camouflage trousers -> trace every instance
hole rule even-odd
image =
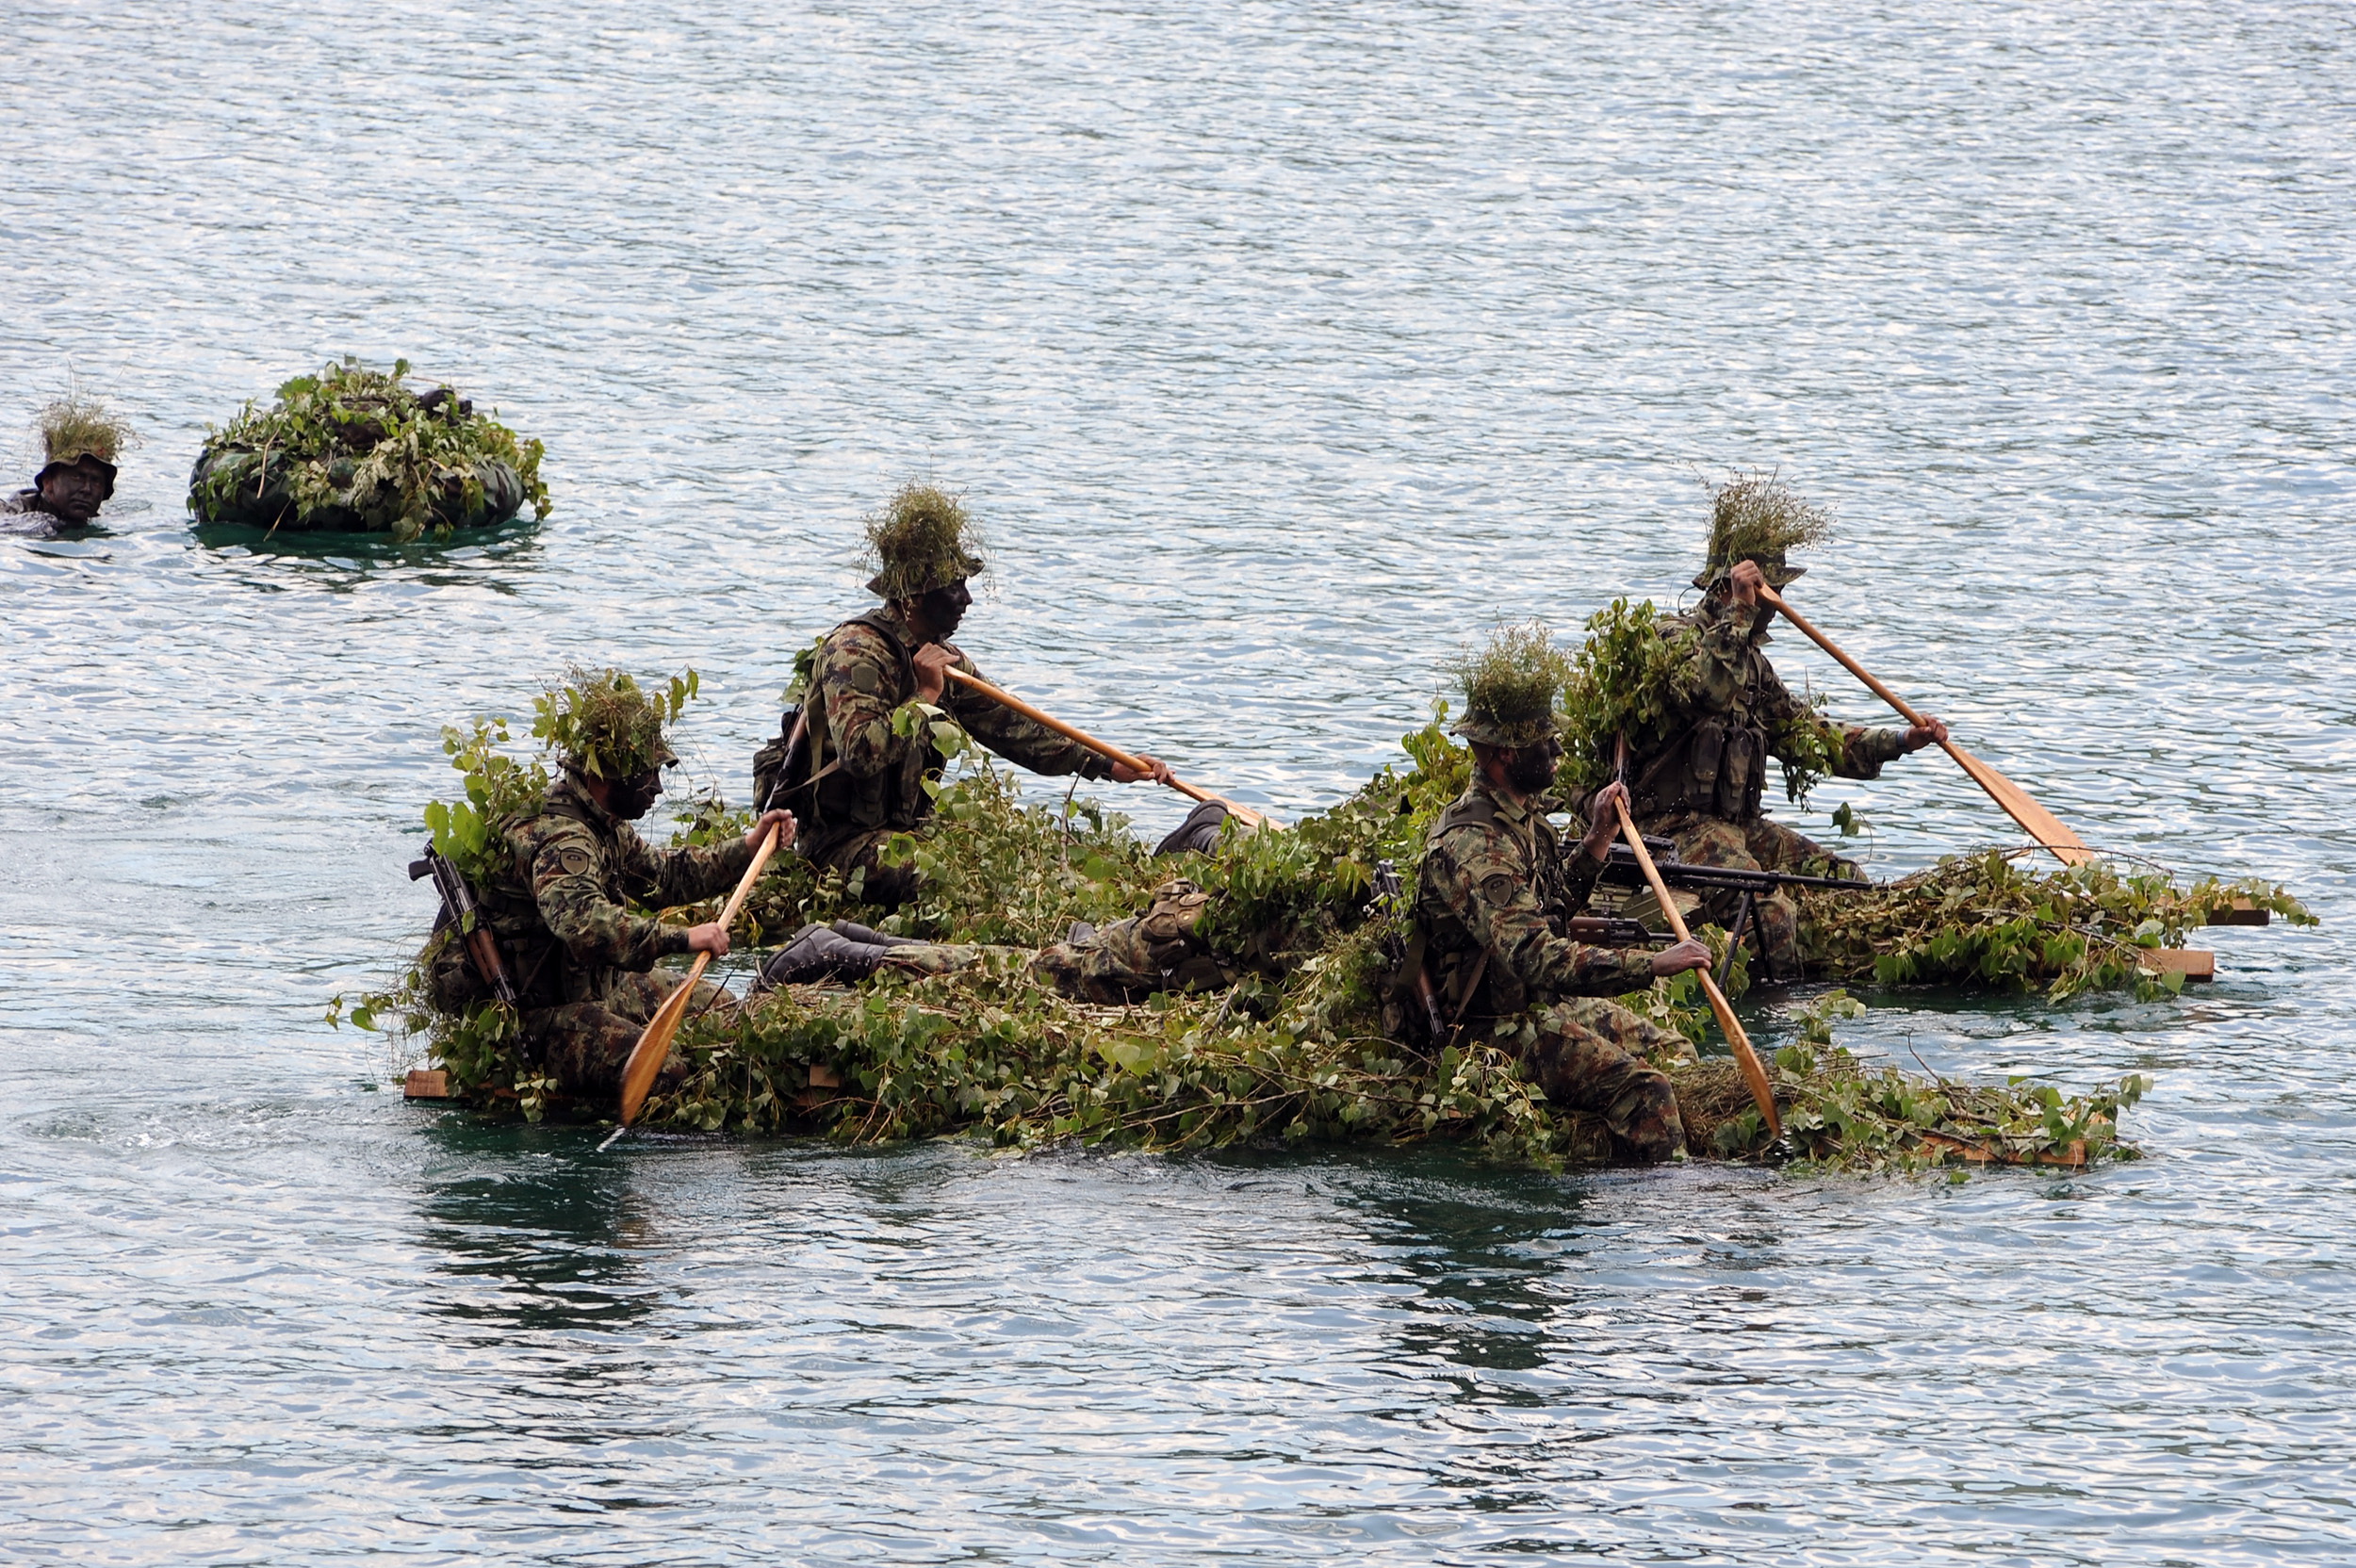
[[[1775,870],[1805,874],[1852,876],[1860,874],[1858,867],[1800,834],[1761,816],[1745,825],[1692,814],[1681,814],[1643,824],[1644,832],[1672,838],[1679,859],[1693,864],[1745,870]],[[1796,981],[1805,973],[1798,939],[1798,908],[1788,891],[1754,899],[1750,941],[1778,981]],[[1702,897],[1703,918],[1731,931],[1743,895],[1730,890],[1711,890]]]
[[[1684,1128],[1669,1077],[1647,1061],[1647,1053],[1692,1060],[1693,1047],[1684,1038],[1602,997],[1579,997],[1535,1007],[1515,1019],[1499,1021],[1490,1043],[1515,1055],[1522,1075],[1540,1087],[1551,1103],[1597,1115],[1612,1132],[1616,1152],[1639,1164],[1677,1158],[1685,1152]]]
[[[660,971],[620,974],[599,998],[523,1012],[521,1021],[527,1044],[571,1095],[581,1100],[604,1101],[617,1099],[623,1068],[642,1031],[684,976],[676,972]],[[688,1010],[689,1018],[719,1002],[725,993],[711,982],[699,981]],[[665,1066],[666,1074],[681,1064],[677,1053]]]
[[[951,974],[990,961],[1003,969],[1031,956],[1027,950],[988,944],[915,942],[891,948],[888,965],[925,975]]]
[[[1063,994],[1075,1000],[1108,1004],[1137,1004],[1155,992],[1218,990],[1232,983],[1233,977],[1195,933],[1211,897],[1192,882],[1179,878],[1158,888],[1147,913],[1110,923],[1077,942],[1068,941],[1042,950],[1035,961],[1034,972]]]
[[[812,860],[819,868],[842,872],[847,879],[857,874],[861,880],[860,902],[891,909],[914,899],[924,879],[914,866],[892,867],[881,864],[880,854],[891,840],[905,829],[882,828],[850,837],[832,846]]]

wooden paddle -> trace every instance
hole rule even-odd
[[[1949,741],[1938,743],[1973,780],[2033,838],[2069,866],[2093,860],[2096,855],[2074,832],[1997,770]],[[1788,620],[1915,727],[1925,723],[1920,714],[1816,628],[1790,607],[1775,590],[1763,584],[1759,591],[1762,600]]]
[[[1135,772],[1150,775],[1151,770],[1142,760],[1054,717],[1000,688],[952,665],[943,672],[959,683]],[[1247,827],[1255,828],[1270,822],[1265,815],[1172,776],[1170,787],[1199,802],[1219,801]]]
[[[631,1126],[667,1056],[696,984],[710,964],[712,954],[699,951],[686,979],[669,996],[640,1035],[624,1068],[620,1103],[620,1127]],[[727,931],[777,846],[778,831],[774,825],[762,841],[750,864],[717,922]]]
[[[1741,1071],[1773,1136],[1780,1137],[1780,1122],[1765,1070],[1721,989],[1706,967],[1694,972],[1737,1060]],[[1642,868],[1672,932],[1680,942],[1692,939],[1682,918],[1623,800],[1613,801],[1624,837]]]

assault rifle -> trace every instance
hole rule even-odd
[[[1578,916],[1564,921],[1564,934],[1569,939],[1587,945],[1625,948],[1672,943],[1675,939],[1671,934],[1650,930],[1635,920],[1615,917]]]
[[[428,842],[423,858],[409,863],[409,875],[412,882],[431,875],[442,901],[444,919],[463,940],[467,956],[479,975],[500,1002],[514,1007],[519,1001],[507,973],[491,931],[481,921],[470,889],[460,871]]]
[[[1370,918],[1388,919],[1389,926],[1379,946],[1394,972],[1403,973],[1407,968],[1408,945],[1399,929],[1408,917],[1402,885],[1393,861],[1378,860],[1371,882],[1375,896],[1366,910]],[[1450,1034],[1427,968],[1417,962],[1410,978],[1435,1048]]]

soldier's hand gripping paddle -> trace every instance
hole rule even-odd
[[[2029,796],[1999,771],[1947,740],[1938,743],[1985,792],[2042,846],[2069,866],[2095,859],[2094,852],[2070,828]],[[1794,610],[1772,587],[1760,585],[1760,597],[1911,724],[1918,727],[1924,723],[1919,713]]]
[[[1740,1070],[1773,1137],[1781,1137],[1779,1118],[1763,1067],[1721,989],[1707,968],[1693,971],[1734,1053]],[[1624,837],[1644,873],[1670,928],[1679,941],[1691,940],[1689,931],[1623,800],[1613,802]]]
[[[695,988],[710,964],[711,953],[699,952],[686,978],[668,997],[639,1037],[623,1070],[620,1102],[620,1127],[630,1127],[663,1065],[693,995]],[[724,931],[731,927],[738,912],[778,844],[779,828],[773,824],[717,922]]]
[[[1054,717],[1000,688],[952,665],[944,669],[945,676],[1109,760],[1142,775],[1152,771],[1138,759]],[[1271,823],[1265,815],[1172,776],[1170,787],[1198,802],[1217,801],[1249,829]]]

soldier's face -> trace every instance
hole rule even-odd
[[[1528,795],[1541,792],[1552,785],[1562,750],[1559,743],[1550,739],[1539,744],[1516,748],[1506,769],[1508,779],[1514,789]]]
[[[621,820],[635,821],[646,815],[663,790],[660,769],[655,769],[618,783],[612,788],[609,798],[613,814]]]
[[[961,580],[926,592],[918,601],[920,612],[934,637],[946,637],[957,629],[973,599],[965,582]]]
[[[57,469],[40,482],[39,487],[45,508],[64,520],[84,523],[96,515],[106,497],[106,482],[104,471],[94,463],[86,459]]]

